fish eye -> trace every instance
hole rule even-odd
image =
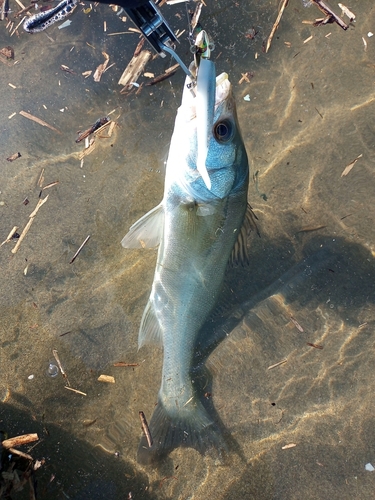
[[[214,131],[213,129],[214,136],[218,142],[227,142],[232,138],[233,132],[233,125],[231,121],[226,119],[216,123],[214,126]]]

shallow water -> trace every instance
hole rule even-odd
[[[58,180],[59,184],[43,192],[42,198],[49,194],[15,256],[11,252],[15,242],[0,247],[1,426],[10,436],[35,431],[44,440],[31,453],[37,458],[44,456],[48,463],[38,471],[40,498],[127,498],[131,491],[133,499],[257,499],[373,498],[375,473],[365,471],[365,463],[375,464],[374,404],[375,238],[374,220],[375,100],[375,38],[366,35],[375,31],[375,7],[371,0],[353,0],[350,5],[358,18],[346,33],[335,25],[315,28],[301,21],[321,17],[316,7],[304,8],[301,1],[291,0],[267,55],[260,50],[278,12],[275,1],[209,2],[200,20],[214,38],[217,72],[228,71],[237,99],[239,118],[251,165],[250,203],[258,217],[261,238],[253,237],[250,267],[229,271],[222,317],[206,327],[216,332],[218,345],[207,358],[213,405],[231,449],[223,462],[189,449],[175,449],[156,469],[139,467],[135,457],[140,435],[139,409],[150,416],[157,399],[161,370],[161,351],[150,346],[137,352],[137,329],[152,283],[156,251],[125,251],[119,243],[131,224],[160,201],[163,189],[163,166],[185,77],[181,70],[170,80],[125,97],[117,83],[139,40],[135,34],[107,36],[128,28],[108,6],[99,6],[86,16],[79,6],[68,29],[50,28],[48,33],[9,35],[4,21],[0,25],[0,46],[13,46],[18,65],[1,64],[0,195],[0,238],[2,242],[14,225],[24,228],[39,196],[38,178],[44,167],[45,184]],[[84,145],[75,143],[76,133],[112,111],[118,124],[111,138],[97,139],[95,151],[80,162],[77,155]],[[72,387],[87,393],[86,397],[66,391],[63,376],[51,377],[46,373],[56,348]],[[162,8],[173,29],[186,29],[183,4]],[[103,50],[114,64],[98,83],[80,74],[104,62]],[[151,61],[146,70],[159,74],[173,63],[168,58]],[[17,114],[23,109],[60,130],[60,134]],[[189,46],[182,35],[179,54],[187,64],[190,60]],[[101,373],[115,376],[116,384],[103,384],[96,380]],[[87,235],[91,238],[73,264],[68,263]],[[139,367],[113,368],[116,361],[139,363]],[[345,167],[362,153],[348,176],[340,177]],[[245,71],[254,73],[250,83],[237,84]],[[244,36],[253,25],[259,32],[253,41]],[[11,163],[5,159],[19,150],[22,157]],[[75,71],[75,75],[60,70],[61,63]],[[271,369],[266,368],[284,359],[288,362]]]

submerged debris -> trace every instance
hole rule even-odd
[[[109,122],[109,118],[107,117],[102,117],[104,118],[99,118],[94,124],[84,131],[79,133],[79,134],[75,142],[78,143],[93,133],[97,130],[104,125]]]
[[[12,162],[17,159],[21,157],[21,153],[17,152],[18,153],[15,153],[7,158],[7,161]]]

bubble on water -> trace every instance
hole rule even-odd
[[[59,369],[57,365],[56,365],[52,362],[50,362],[47,369],[47,374],[48,376],[53,378],[57,376],[59,372]]]

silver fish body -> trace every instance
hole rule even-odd
[[[197,167],[199,135],[196,130],[205,130],[197,121],[201,119],[193,96],[185,89],[181,106],[178,111],[167,163],[164,197],[162,203],[132,226],[122,243],[124,247],[151,246],[160,241],[156,267],[150,297],[142,318],[139,336],[139,345],[149,342],[160,342],[163,346],[163,362],[162,379],[157,406],[150,422],[153,445],[149,448],[145,440],[141,441],[137,459],[143,463],[148,463],[173,448],[182,444],[202,451],[211,446],[221,447],[223,443],[220,433],[202,403],[202,395],[197,393],[193,378],[195,344],[202,326],[214,309],[222,286],[226,267],[234,248],[239,248],[238,239],[246,222],[248,181],[249,177],[248,159],[239,128],[229,81],[224,73],[218,86],[210,84],[207,92],[216,92],[213,102],[213,124],[207,141],[207,152],[205,162],[210,182],[209,190]]]

